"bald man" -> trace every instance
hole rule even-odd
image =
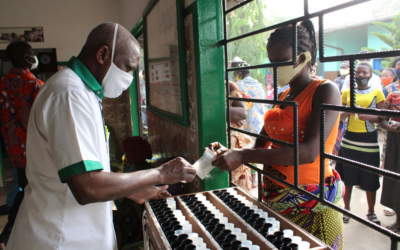
[[[11,250],[86,250],[90,249],[101,250],[117,250],[112,217],[111,200],[127,197],[139,202],[168,195],[165,187],[156,184],[171,184],[183,181],[191,182],[195,175],[195,171],[190,164],[181,158],[177,158],[156,169],[147,170],[130,173],[111,173],[107,140],[105,134],[101,108],[103,96],[113,98],[118,97],[132,83],[132,73],[139,65],[139,45],[127,30],[118,24],[106,23],[98,26],[90,34],[79,56],[70,58],[67,68],[54,75],[39,93],[32,108],[28,126],[27,153],[27,177],[29,182],[7,248]]]

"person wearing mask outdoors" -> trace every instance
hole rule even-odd
[[[299,156],[298,181],[299,187],[315,194],[319,194],[320,162],[319,152],[320,142],[320,108],[322,104],[340,105],[340,93],[335,83],[328,80],[312,78],[312,67],[315,63],[317,50],[314,27],[309,19],[299,24],[297,28],[297,48],[298,54],[293,65],[277,67],[277,77],[278,83],[281,87],[289,85],[289,89],[283,92],[279,99],[283,101],[293,101],[298,104],[299,148]],[[263,181],[263,194],[262,199],[275,210],[279,212],[324,242],[333,249],[343,249],[343,223],[341,213],[336,211],[305,195],[267,177]],[[263,140],[258,138],[255,147],[251,149],[226,149],[216,141],[209,146],[218,154],[213,164],[222,169],[233,170],[245,163],[255,163],[264,164],[264,172],[265,172],[294,185],[293,148]],[[271,138],[293,143],[293,107],[288,105],[276,105],[265,113],[264,124],[261,134]],[[275,30],[268,39],[267,49],[269,58],[272,63],[290,62],[292,58],[293,26],[287,26]],[[339,175],[329,166],[329,162],[325,161],[325,198],[331,202],[340,205],[342,200],[342,185]],[[332,111],[326,111],[325,139],[326,152],[331,154],[336,139],[339,120],[338,112]]]
[[[168,196],[167,185],[184,181],[189,182],[195,178],[196,170],[182,158],[177,158],[157,168],[129,173],[110,173],[110,159],[102,112],[102,97],[115,98],[130,86],[133,76],[132,72],[137,69],[140,57],[140,48],[138,43],[128,30],[115,23],[104,23],[93,29],[89,35],[78,57],[72,57],[68,63],[68,67],[56,73],[41,90],[32,107],[28,125],[27,150],[27,166],[26,170],[29,183],[7,246],[7,250],[51,250],[55,249],[72,250],[80,249],[117,250],[112,213],[112,200],[127,197],[139,203],[152,198],[160,198]]]
[[[380,75],[382,86],[384,86],[383,90],[386,97],[388,94],[388,93],[393,91],[398,89],[394,88],[395,86],[387,88],[388,86],[397,81],[398,78],[397,77],[396,71],[392,68],[386,68],[381,71],[381,75]]]
[[[385,87],[384,86],[383,90],[385,97],[387,97],[393,92],[399,91],[400,90],[400,86],[399,79],[397,75],[396,70],[392,68],[387,68],[383,70],[382,69],[381,77],[382,83]]]
[[[374,166],[379,167],[380,163],[380,151],[378,141],[378,135],[376,126],[370,120],[370,116],[352,113],[343,113],[342,118],[348,120],[348,124],[341,144],[341,148],[339,152],[339,156]],[[342,177],[346,187],[344,199],[346,209],[350,211],[350,205],[353,186],[358,186],[366,192],[368,207],[367,219],[374,223],[381,224],[375,213],[376,191],[380,188],[379,175],[355,167],[348,163],[338,162],[336,168]],[[382,91],[369,85],[370,78],[372,77],[372,66],[368,63],[359,63],[356,67],[355,72],[356,90],[355,88],[356,106],[364,108],[384,108],[385,97]],[[345,90],[342,94],[342,103],[346,106],[350,106],[350,90]],[[349,217],[345,216],[343,219],[346,224],[349,222]]]
[[[383,90],[383,86],[381,82],[381,80],[379,76],[372,72],[371,74],[372,74],[370,78],[369,79],[368,86],[371,87],[373,88],[371,89],[378,89],[382,91]],[[345,78],[341,91],[348,90],[350,89],[350,75],[347,75]],[[357,61],[359,62],[357,63],[365,63],[369,64],[372,69],[372,64],[371,60],[367,59],[362,59]],[[362,51],[361,53],[363,53]]]
[[[26,164],[26,140],[29,114],[35,98],[44,82],[39,79],[30,71],[37,68],[38,64],[38,60],[29,44],[23,41],[16,41],[9,44],[6,49],[6,54],[13,66],[11,70],[0,79],[0,121],[1,134],[6,150],[8,156],[11,162],[13,169],[14,182],[16,183],[17,191],[11,190],[8,199],[8,204],[4,206],[9,210],[8,221],[0,236],[0,249],[4,248],[4,244],[6,244],[10,235],[18,209],[23,198],[23,191],[27,183],[25,172]]]
[[[343,61],[340,66],[339,72],[339,76],[334,80],[337,85],[339,89],[340,90],[341,90],[345,81],[345,79],[349,74],[349,62],[347,61]]]

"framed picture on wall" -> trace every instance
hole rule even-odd
[[[18,41],[37,42],[44,42],[44,36],[43,27],[0,27],[0,43],[9,43],[13,41]]]
[[[185,60],[183,14],[183,1],[177,0],[152,0],[146,9],[143,20],[144,26],[144,54],[146,81],[147,106],[149,110],[158,115],[183,125],[188,125],[188,103],[187,82]]]

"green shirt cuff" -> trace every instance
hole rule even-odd
[[[58,171],[59,179],[60,177],[61,182],[65,183],[67,179],[75,175],[83,174],[84,173],[98,170],[102,170],[103,168],[102,164],[97,161],[86,160],[79,162],[63,168],[62,169]]]

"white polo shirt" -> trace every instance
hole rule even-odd
[[[76,58],[72,58],[69,63],[69,67],[55,74],[41,90],[35,101],[31,110],[28,127],[27,150],[27,171],[28,185],[25,190],[25,195],[17,216],[16,221],[7,248],[9,250],[111,250],[117,249],[113,222],[111,202],[101,202],[84,205],[79,205],[65,181],[71,176],[95,170],[110,171],[109,155],[101,110],[102,87],[82,62]]]

